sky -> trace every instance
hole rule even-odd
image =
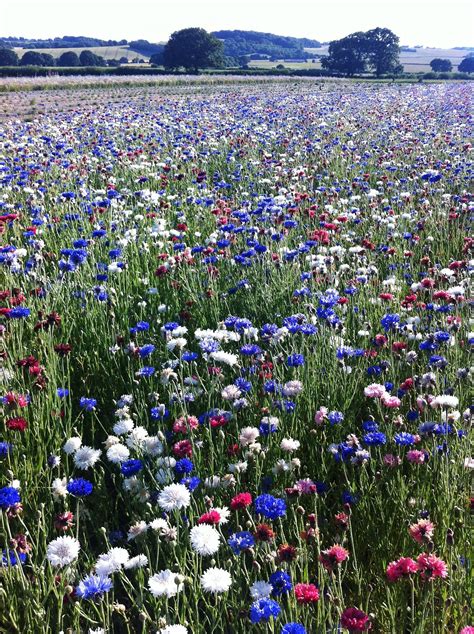
[[[173,31],[192,26],[198,26],[210,31],[224,29],[237,29],[261,31],[298,37],[307,37],[323,41],[338,39],[352,32],[379,27],[389,28],[400,37],[400,44],[448,48],[456,46],[474,46],[474,2],[468,0],[222,0],[0,0],[0,36],[20,36],[32,38],[47,38],[65,35],[79,35],[110,39],[146,39],[152,42],[166,41]]]

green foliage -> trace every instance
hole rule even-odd
[[[23,55],[20,61],[20,66],[55,66],[55,61],[53,57],[49,54],[40,53],[36,51],[26,51]]]
[[[195,27],[181,30],[173,33],[165,47],[164,52],[164,64],[166,68],[178,68],[183,67],[187,70],[197,72],[199,68],[216,67],[221,67],[224,63],[224,48],[222,42],[212,35],[208,33],[203,29]]]
[[[314,48],[322,46],[318,41],[305,38],[297,38],[274,35],[274,34],[250,31],[234,30],[221,30],[213,32],[214,36],[223,41],[224,45],[224,52],[226,56],[237,58],[247,55],[249,59],[257,59],[252,55],[256,54],[260,56],[264,59],[269,57],[272,59],[307,59],[311,55],[304,50],[305,47]]]
[[[57,61],[57,65],[63,67],[76,67],[80,65],[79,57],[74,51],[68,51],[61,54]]]
[[[12,50],[8,48],[0,48],[0,66],[17,66],[19,62],[18,55]]]
[[[86,49],[81,52],[79,56],[79,61],[81,66],[95,67],[98,66],[107,66],[107,62],[101,57],[95,54],[91,51]]]
[[[57,48],[72,48],[126,45],[128,40],[123,39],[119,41],[115,40],[105,40],[82,36],[64,36],[48,39],[34,39],[19,37],[10,37],[0,38],[0,46],[25,48],[32,49]]]
[[[328,55],[321,59],[322,67],[330,71],[342,73],[350,76],[366,72],[374,72],[377,77],[386,74],[403,72],[399,60],[399,38],[389,29],[379,27],[366,32],[357,32],[349,35],[339,40],[332,41],[329,46]]]
[[[453,67],[451,61],[447,59],[435,58],[430,62],[431,69],[435,72],[451,72]]]
[[[461,63],[458,66],[458,71],[461,72],[469,73],[469,74],[474,72],[474,57],[470,55],[467,56],[467,57],[463,59]]]

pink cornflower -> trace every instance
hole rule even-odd
[[[398,397],[389,395],[390,394],[387,394],[383,396],[382,395],[381,400],[383,404],[384,405],[389,408],[396,408],[400,407],[401,403],[401,401]]]
[[[466,626],[458,633],[460,634],[474,634],[474,626]]]
[[[368,615],[362,611],[354,607],[349,607],[344,610],[341,615],[341,626],[351,632],[363,632],[371,628],[371,624]]]
[[[252,497],[250,493],[246,492],[237,494],[231,501],[230,508],[233,510],[242,510],[252,504]]]
[[[428,580],[432,580],[435,578],[446,578],[448,575],[448,569],[446,563],[435,555],[433,554],[422,553],[418,556],[417,561],[418,567],[422,578]]]
[[[173,431],[176,433],[186,433],[191,430],[196,429],[199,425],[197,417],[193,416],[185,416],[187,417],[182,416],[175,420],[173,424]]]
[[[323,406],[319,408],[319,409],[315,414],[314,418],[314,422],[318,425],[322,425],[326,416],[328,412],[328,408]]]
[[[326,550],[321,552],[319,559],[323,566],[330,572],[332,572],[335,566],[340,564],[348,558],[349,552],[343,547],[339,545],[335,544],[330,548]]]
[[[400,457],[399,456],[395,456],[392,454],[386,454],[383,459],[384,465],[392,468],[396,467],[400,465],[402,461]]]
[[[317,487],[315,483],[308,478],[300,480],[295,483],[295,487],[299,493],[304,494],[313,494],[317,493]]]
[[[410,535],[417,543],[422,544],[430,541],[434,531],[435,526],[430,520],[424,519],[420,519],[418,522],[410,526],[408,530]]]
[[[423,464],[425,463],[427,459],[427,455],[424,451],[416,450],[411,450],[407,452],[406,457],[409,462],[413,464]]]
[[[384,385],[374,383],[368,386],[364,390],[364,396],[371,398],[381,398],[388,394]]]
[[[297,603],[302,604],[310,604],[315,603],[320,599],[320,594],[318,588],[313,584],[300,583],[295,585],[294,589]]]
[[[407,578],[411,574],[415,574],[418,570],[418,566],[416,562],[412,559],[408,557],[403,557],[398,560],[391,562],[387,567],[386,573],[389,581],[394,582],[398,581],[401,578]]]

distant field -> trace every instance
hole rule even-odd
[[[141,53],[131,50],[127,45],[119,46],[101,47],[94,47],[86,48],[95,54],[103,57],[107,60],[117,60],[125,56],[130,61],[136,58],[143,59],[147,61],[149,57]],[[81,51],[86,50],[84,47],[76,48],[55,48],[35,49],[21,48],[19,47],[14,49],[20,58],[27,50],[35,50],[41,53],[49,53],[55,58],[59,58],[62,53],[69,51],[73,51],[79,55]]]
[[[426,72],[431,71],[430,61],[435,58],[449,59],[453,65],[453,70],[457,70],[457,66],[468,53],[468,50],[445,49],[435,48],[422,48],[412,52],[401,51],[400,56],[400,60],[404,67],[405,72]],[[249,65],[255,68],[274,68],[279,64],[283,64],[286,68],[295,69],[322,68],[318,58],[314,61],[310,60],[306,62],[294,62],[279,60],[274,62],[268,61],[251,61]],[[328,46],[323,46],[317,49],[306,49],[307,52],[320,56],[328,54]]]

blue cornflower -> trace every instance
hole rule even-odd
[[[57,388],[56,392],[58,397],[60,398],[64,398],[68,396],[69,394],[69,389],[65,388]]]
[[[411,445],[415,443],[415,437],[414,435],[407,432],[401,432],[394,435],[395,444],[403,446]]]
[[[126,461],[121,464],[121,473],[126,477],[130,477],[134,475],[140,471],[143,467],[143,462],[138,459],[131,459]]]
[[[304,626],[298,623],[291,622],[284,625],[281,629],[280,634],[307,634],[307,631]]]
[[[271,433],[273,433],[277,432],[278,428],[278,424],[270,419],[268,420],[262,420],[259,426],[259,431],[262,436],[267,436]]]
[[[264,516],[269,519],[275,519],[284,516],[286,513],[286,504],[284,500],[273,496],[269,494],[262,494],[255,499],[255,509],[256,513]]]
[[[305,355],[299,354],[292,354],[287,357],[287,365],[290,367],[296,367],[303,366],[305,361],[304,356]]]
[[[250,618],[253,623],[258,623],[262,621],[268,622],[271,618],[277,618],[281,611],[280,605],[277,602],[267,598],[263,598],[254,602],[250,609]]]
[[[140,332],[149,330],[150,326],[148,322],[144,321],[140,321],[136,323],[135,330]]]
[[[187,351],[181,356],[182,360],[186,362],[190,362],[195,360],[197,359],[199,355],[196,353]]]
[[[139,352],[139,356],[142,358],[146,358],[144,357],[148,356],[154,352],[155,348],[156,347],[152,344],[146,344],[142,346],[141,345]]]
[[[79,402],[79,406],[86,411],[90,411],[89,412],[94,410],[97,404],[97,400],[93,398],[81,397]]]
[[[261,353],[261,349],[258,345],[254,344],[244,344],[240,349],[240,353],[246,356],[250,356],[259,354]]]
[[[344,415],[339,411],[332,411],[328,413],[327,417],[331,425],[332,426],[341,423],[344,419]]]
[[[359,500],[359,496],[356,494],[354,494],[347,490],[343,491],[341,498],[343,503],[343,504],[347,504],[351,505],[352,504],[356,504]]]
[[[16,566],[19,562],[22,566],[26,562],[27,556],[26,554],[11,549],[7,550],[3,549],[2,554],[1,563],[0,567],[5,567]]]
[[[243,531],[232,534],[228,540],[228,543],[232,550],[234,554],[238,555],[242,552],[248,549],[253,547],[255,544],[255,539],[252,534],[248,531]]]
[[[106,576],[101,576],[92,574],[82,579],[76,589],[76,593],[80,598],[87,599],[98,600],[107,592],[112,588],[112,582],[110,578]]]
[[[31,311],[27,308],[19,306],[18,306],[9,310],[8,314],[7,312],[8,317],[14,319],[18,319],[25,318],[29,316]]]
[[[289,592],[292,588],[291,578],[287,572],[281,571],[275,571],[270,577],[269,581],[273,588],[272,592],[272,596],[280,596]]]
[[[69,481],[66,488],[69,493],[77,497],[83,497],[87,496],[91,494],[93,490],[93,486],[91,482],[83,478],[77,478]]]
[[[192,461],[187,458],[182,458],[175,463],[174,469],[175,473],[179,475],[183,475],[191,473],[194,469],[194,465]]]
[[[0,509],[5,510],[21,502],[21,496],[16,488],[7,486],[7,487],[0,488]]]
[[[374,431],[376,432],[369,432],[363,436],[363,442],[370,446],[378,446],[386,444],[386,435],[381,432]]]
[[[165,324],[164,325],[162,328],[163,329],[170,332],[178,328],[179,326],[180,325],[176,322],[169,322]]]
[[[381,324],[385,331],[387,332],[396,328],[400,321],[400,316],[397,314],[386,314],[381,320]]]
[[[233,383],[243,392],[248,392],[251,390],[252,386],[251,382],[243,378],[239,378]]]
[[[362,429],[366,432],[373,432],[378,431],[378,423],[375,421],[370,420],[368,421],[364,421],[362,424]]]
[[[184,485],[192,492],[200,485],[201,481],[200,477],[194,476],[190,476],[192,477],[188,477],[182,478],[179,483]]]
[[[0,459],[9,456],[7,455],[11,452],[12,446],[11,444],[5,441],[0,441]]]
[[[214,339],[207,337],[200,341],[198,345],[203,352],[209,354],[218,351],[220,347],[220,345],[218,341]]]
[[[136,374],[139,376],[143,376],[148,377],[153,375],[155,371],[155,368],[151,366],[144,366],[138,370]]]

